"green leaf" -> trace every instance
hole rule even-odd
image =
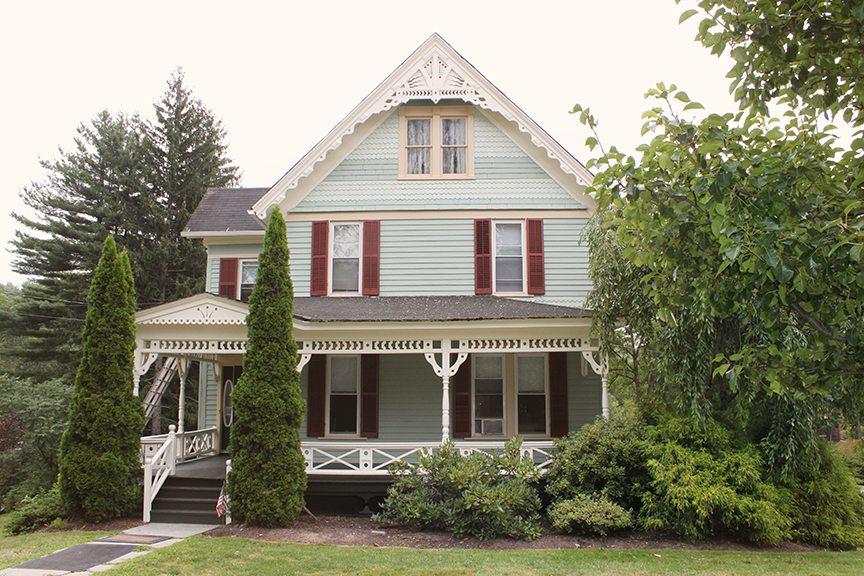
[[[690,102],[684,106],[683,110],[687,111],[688,110],[700,109],[704,109],[704,107],[701,103],[697,102]]]
[[[862,250],[864,250],[864,244],[857,244],[851,248],[849,255],[852,260],[856,262],[861,262],[862,258]]]
[[[684,22],[699,12],[698,11],[697,9],[688,9],[681,14],[679,18],[679,24],[680,24]]]

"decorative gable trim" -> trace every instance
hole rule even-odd
[[[298,203],[311,189],[307,187],[299,188],[301,180],[310,176],[317,165],[327,159],[329,153],[341,147],[343,143],[357,145],[368,132],[354,135],[357,128],[377,116],[367,129],[371,130],[389,115],[389,110],[412,100],[431,100],[436,103],[442,99],[459,99],[500,115],[529,137],[533,145],[545,151],[546,156],[567,175],[572,176],[577,186],[587,187],[592,179],[592,174],[586,168],[440,36],[436,33],[431,36],[407,59],[281,178],[271,189],[254,204],[250,212],[264,221],[272,207],[287,201],[289,209]],[[594,203],[589,196],[581,194],[580,200],[593,209]]]
[[[248,304],[207,293],[203,293],[194,296],[140,311],[135,314],[135,325],[244,325],[248,311]]]

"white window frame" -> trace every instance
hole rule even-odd
[[[363,291],[363,223],[359,221],[331,221],[329,228],[328,267],[328,296],[345,297],[350,297],[361,296]],[[333,267],[335,235],[335,226],[354,225],[359,227],[358,242],[358,288],[357,292],[333,291],[334,284]]]
[[[549,358],[548,353],[518,353],[514,355],[515,403],[516,407],[515,416],[516,420],[515,435],[528,438],[544,438],[550,436],[550,413],[551,409],[549,387]],[[543,357],[544,361],[544,386],[545,408],[545,432],[541,433],[530,433],[524,434],[519,432],[519,371],[518,367],[519,359],[527,357]]]
[[[508,387],[507,370],[507,361],[506,354],[479,354],[471,356],[495,357],[500,359],[502,371],[502,434],[483,434],[475,432],[476,408],[475,398],[476,398],[475,384],[476,378],[476,361],[471,361],[471,405],[470,436],[474,438],[492,438],[499,439],[508,437],[507,430],[508,417],[507,417],[509,404],[507,391]]]
[[[339,358],[356,358],[357,371],[356,376],[356,396],[357,400],[356,404],[357,408],[356,413],[356,429],[354,433],[332,433],[330,430],[330,410],[331,388],[331,363],[334,355],[327,355],[326,370],[325,418],[325,438],[360,438],[361,396],[361,355],[339,355]]]
[[[237,276],[237,280],[236,287],[237,285],[236,299],[241,301],[242,293],[242,281],[243,263],[254,262],[258,263],[258,258],[238,258]],[[257,273],[256,275],[256,281],[257,279]],[[260,265],[259,268],[260,271]]]
[[[398,179],[415,180],[429,180],[452,179],[459,180],[474,179],[474,173],[473,110],[471,106],[417,106],[405,105],[399,107],[399,142]],[[459,174],[443,174],[442,119],[466,119],[466,172]],[[430,119],[431,142],[430,174],[408,174],[407,169],[408,158],[407,149],[407,131],[408,119]]]
[[[491,220],[491,244],[492,268],[493,294],[507,296],[528,296],[527,289],[527,250],[526,225],[525,220]],[[500,292],[497,287],[497,224],[520,224],[521,235],[522,283],[522,290],[518,291]]]

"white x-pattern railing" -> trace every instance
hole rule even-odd
[[[441,444],[437,442],[384,443],[363,441],[350,442],[328,441],[306,441],[301,444],[302,453],[306,462],[306,472],[310,475],[331,475],[382,476],[390,474],[390,467],[397,462],[416,463],[420,453],[439,449]],[[527,441],[522,444],[520,451],[523,458],[531,461],[544,472],[553,461],[554,445],[553,441]],[[453,443],[462,455],[469,455],[476,452],[482,452],[490,455],[503,452],[504,442],[460,441]]]

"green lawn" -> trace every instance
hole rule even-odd
[[[28,560],[34,559],[61,549],[100,538],[112,534],[111,532],[68,530],[49,532],[39,532],[32,534],[13,536],[7,536],[3,530],[5,523],[4,519],[0,515],[0,569],[6,568]]]
[[[270,543],[238,538],[197,536],[175,545],[135,559],[111,571],[111,576],[181,575],[185,576],[253,574],[257,576],[306,574],[349,575],[394,575],[398,574],[452,576],[462,575],[525,576],[548,574],[633,575],[675,574],[744,575],[858,575],[864,573],[864,553],[822,553],[717,552],[653,550],[606,550],[602,549],[489,551],[456,549],[444,550],[423,550],[399,548],[348,547]]]

